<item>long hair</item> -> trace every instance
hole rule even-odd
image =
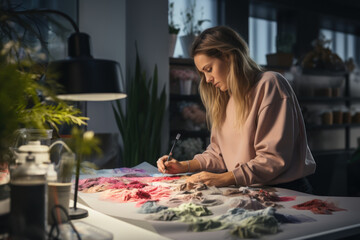
[[[207,122],[209,127],[221,127],[225,119],[226,106],[231,95],[235,101],[237,119],[236,124],[240,129],[247,117],[250,108],[249,101],[249,92],[256,82],[257,75],[263,71],[250,57],[247,44],[240,35],[230,28],[225,26],[217,26],[205,30],[195,39],[192,45],[191,54],[193,58],[198,54],[203,54],[207,56],[229,61],[229,67],[226,81],[228,89],[225,93],[211,84],[207,83],[204,73],[199,72],[201,78],[199,90],[202,101],[206,109]]]

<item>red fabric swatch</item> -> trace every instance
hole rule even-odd
[[[282,202],[289,201],[294,201],[296,198],[296,196],[287,196],[285,197],[279,197],[279,201],[284,201]]]
[[[337,207],[334,203],[320,200],[318,199],[314,199],[297,205],[291,206],[294,208],[300,210],[310,210],[315,214],[332,214],[332,212],[337,211],[343,211],[347,209],[342,209]]]

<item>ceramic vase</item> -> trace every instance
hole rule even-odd
[[[169,57],[173,57],[176,44],[177,40],[177,34],[169,34]]]
[[[191,93],[192,80],[190,79],[186,80],[180,80],[180,94],[185,95],[190,95]]]
[[[189,34],[191,35],[185,35],[180,37],[180,39],[183,51],[183,57],[186,58],[190,58],[191,54],[191,46],[195,38],[195,35],[193,34]]]

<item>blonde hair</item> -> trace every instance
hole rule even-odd
[[[221,127],[225,119],[226,106],[231,95],[235,101],[237,119],[236,124],[240,129],[247,117],[250,108],[249,101],[249,92],[256,82],[256,78],[262,71],[261,67],[256,64],[250,57],[247,43],[242,39],[240,35],[230,28],[225,26],[219,26],[207,29],[200,34],[194,41],[192,45],[192,58],[198,54],[204,54],[209,57],[212,57],[224,60],[228,58],[229,66],[226,82],[228,87],[228,92],[223,92],[206,82],[204,73],[199,72],[201,78],[199,90],[202,101],[206,109],[207,121],[209,127]]]

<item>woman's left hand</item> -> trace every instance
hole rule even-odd
[[[198,173],[191,176],[186,180],[187,182],[198,183],[203,183],[209,186],[222,187],[233,185],[237,185],[236,184],[235,178],[232,172],[218,173],[212,173],[204,171],[199,173]]]

